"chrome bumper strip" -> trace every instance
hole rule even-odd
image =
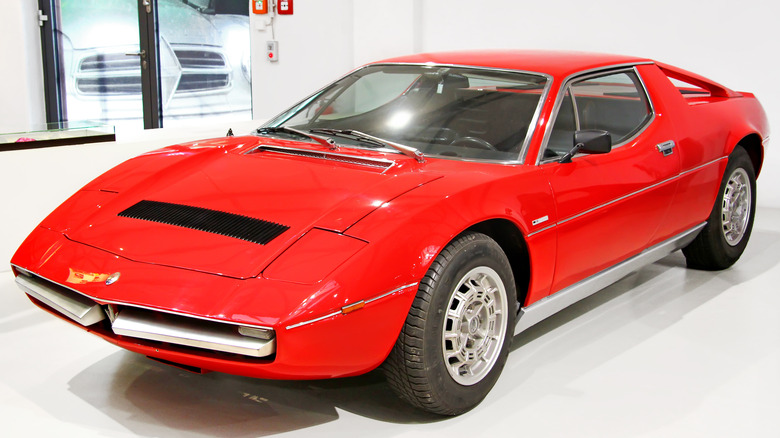
[[[56,290],[35,277],[31,277],[26,275],[18,275],[15,280],[16,284],[27,294],[44,303],[58,312],[84,326],[89,326],[103,320],[106,316],[100,305],[89,299],[81,295],[64,288]]]
[[[313,319],[286,326],[286,330],[289,330],[317,322],[342,314],[347,314],[342,310],[351,306],[356,303],[351,303],[343,307],[339,310],[323,315]],[[399,287],[369,299],[364,300],[365,305],[386,297],[403,290],[417,285],[419,282],[413,282]]]
[[[705,222],[675,236],[594,275],[559,291],[528,306],[521,309],[515,328],[515,335],[527,329],[546,318],[616,282],[632,272],[644,266],[655,262],[677,250],[681,249],[689,244],[706,224]]]
[[[37,275],[26,269],[11,263],[11,266],[29,277],[38,278],[42,279],[46,285],[52,284],[52,287],[44,286],[49,291],[53,287],[57,288],[61,288],[71,293],[85,298],[91,302],[95,302],[99,301],[104,304],[113,304],[119,306],[137,308],[170,315],[179,316],[213,322],[221,324],[225,324],[258,328],[268,330],[274,330],[270,326],[254,324],[252,323],[228,321],[212,318],[180,313],[173,311],[144,306],[136,304],[129,304],[122,301],[101,299],[95,298],[51,280]]]
[[[116,317],[112,325],[112,329],[116,334],[131,337],[164,342],[255,357],[265,357],[274,353],[276,344],[275,339],[267,340],[243,336],[238,333],[235,326],[214,324],[192,318],[180,317],[173,320],[169,318],[159,319],[159,314],[125,307]]]
[[[269,340],[239,334],[239,328],[244,327],[266,330],[272,333],[272,329],[268,328],[179,315],[172,313],[129,306],[121,304],[122,308],[111,322],[111,329],[115,334],[136,338],[158,341],[259,358],[269,356],[275,353],[276,344],[275,337]],[[17,267],[21,274],[16,277],[15,282],[26,294],[42,302],[57,312],[86,327],[90,326],[107,318],[106,310],[98,303],[86,296],[53,282],[44,279]]]

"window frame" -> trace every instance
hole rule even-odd
[[[559,89],[550,120],[547,125],[542,143],[537,156],[536,165],[558,162],[561,157],[552,157],[545,159],[543,157],[562,106],[563,100],[568,91],[571,95],[571,84],[599,77],[622,73],[631,72],[636,76],[640,88],[645,97],[650,113],[644,122],[631,135],[620,142],[611,146],[613,150],[632,142],[639,136],[652,124],[656,117],[655,107],[647,89],[647,85],[636,67],[640,65],[652,64],[651,62],[613,66],[576,73],[566,78]],[[572,93],[572,103],[576,126],[579,127],[579,114],[574,95]],[[580,156],[585,154],[579,153],[572,158]]]

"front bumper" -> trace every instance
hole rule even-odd
[[[27,239],[12,260],[18,284],[36,305],[77,326],[123,348],[187,368],[264,378],[285,379],[316,379],[357,375],[370,371],[382,363],[393,346],[416,293],[416,283],[388,290],[370,283],[332,279],[317,285],[301,285],[259,278],[242,280],[163,266],[139,263],[69,240],[59,233],[39,227]],[[365,300],[357,310],[339,311],[341,306],[333,307],[334,296],[347,296],[349,290],[387,290]],[[121,272],[121,279],[109,287],[105,283],[105,273]],[[67,282],[75,267],[84,274],[77,283]]]
[[[67,317],[85,328],[108,320],[105,328],[117,335],[203,349],[207,350],[260,358],[272,356],[275,352],[275,340],[273,330],[267,328],[235,325],[180,316],[134,307],[112,304],[101,304],[70,289],[17,268],[16,284],[29,296],[36,299],[58,313]]]

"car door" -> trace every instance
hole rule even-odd
[[[553,192],[556,208],[557,242],[556,263],[552,293],[584,279],[638,253],[647,247],[668,210],[675,193],[680,166],[679,155],[674,153],[672,124],[661,111],[656,111],[636,70],[628,69],[591,74],[570,80],[565,86],[559,99],[555,121],[547,140],[540,166],[546,174]],[[609,131],[614,148],[606,154],[576,154],[569,163],[561,163],[560,158],[573,147],[573,132],[582,129],[597,129]]]

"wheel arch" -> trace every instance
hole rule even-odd
[[[762,167],[764,156],[763,143],[761,138],[757,133],[752,133],[747,135],[737,142],[737,146],[742,146],[747,151],[754,168],[756,179],[759,175]]]
[[[530,281],[530,273],[531,269],[529,252],[525,239],[521,230],[511,221],[507,219],[496,218],[483,221],[469,227],[464,232],[470,231],[479,232],[486,235],[497,242],[507,256],[513,272],[516,288],[516,296],[518,303],[518,310],[522,307],[528,293]]]

